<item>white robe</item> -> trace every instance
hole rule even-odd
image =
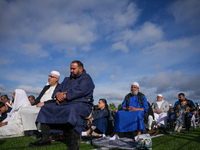
[[[41,108],[34,106],[30,106],[25,108],[24,107],[21,111],[21,115],[22,117],[23,127],[24,131],[31,130],[37,130],[40,129],[36,127],[36,123],[35,122],[37,118],[39,112]],[[52,86],[44,93],[45,94],[41,97],[40,102],[44,102],[50,100],[57,85],[53,86]]]
[[[8,122],[8,124],[4,126],[0,127],[0,139],[4,138],[8,138],[15,137],[24,136],[23,125],[22,126],[22,121],[20,113],[20,111],[22,107],[26,107],[30,105],[26,104],[24,105],[17,111],[15,111],[14,115],[15,113],[15,115],[13,119],[14,120],[10,120],[10,117],[8,117],[4,120],[2,121],[4,122]]]
[[[154,119],[158,125],[158,123],[159,123],[165,126],[166,128],[167,124],[167,113],[162,112],[162,113],[159,114],[155,113],[154,114]],[[158,106],[159,110],[164,102],[164,100],[160,101],[158,101],[156,102]]]
[[[25,91],[21,89],[16,89],[15,92],[15,97],[13,105],[13,107],[10,113],[8,113],[7,118],[2,122],[7,122],[7,125],[0,127],[0,138],[6,138],[22,136],[24,135],[23,129],[22,120],[20,113],[20,111],[22,107],[26,107],[31,105],[29,101]]]
[[[23,129],[24,131],[31,130],[37,130],[37,128],[35,122],[37,118],[39,112],[41,108],[34,106],[27,106],[29,107],[24,107],[21,111],[22,120],[23,124]]]

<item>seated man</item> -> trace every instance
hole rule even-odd
[[[158,127],[159,126],[164,125],[166,128],[167,122],[167,114],[169,109],[169,105],[167,101],[162,99],[162,95],[160,94],[158,94],[157,97],[157,101],[155,101],[152,107],[153,107],[154,113],[154,119],[156,122]]]
[[[3,102],[0,102],[0,114],[1,112],[0,122],[1,122],[5,119],[7,118],[7,113],[8,113],[13,109],[11,107],[7,107]]]
[[[39,95],[36,99],[35,104],[37,105],[22,108],[21,113],[23,123],[23,127],[24,131],[34,130],[38,130],[37,129],[35,122],[37,117],[40,110],[43,105],[49,103],[49,102],[53,102],[52,97],[52,95],[56,87],[57,87],[61,84],[58,83],[60,77],[60,73],[56,71],[52,71],[49,76],[48,79],[48,83],[43,89]]]
[[[172,104],[169,104],[168,118],[168,120],[170,127],[170,132],[172,132],[175,126],[175,122],[174,121],[170,119],[170,115],[174,113],[174,108],[173,110]]]
[[[12,97],[14,101],[12,110],[11,111],[8,115],[6,119],[3,120],[3,122],[0,122],[0,138],[6,138],[22,136],[24,135],[22,123],[22,119],[20,113],[21,108],[31,105],[29,101],[25,91],[21,89],[16,89]]]
[[[184,113],[185,117],[185,124],[186,128],[185,133],[187,134],[189,133],[189,129],[191,125],[191,119],[193,115],[193,111],[195,110],[195,105],[192,101],[185,98],[185,94],[184,93],[180,93],[178,94],[179,100],[176,102],[175,103],[173,109],[175,110],[179,104],[180,105],[182,104],[180,103],[186,100],[187,102],[187,104],[190,108],[190,112],[189,112],[185,114]],[[175,116],[176,118],[176,114],[175,113],[171,113],[170,117],[170,121],[171,119],[173,122],[174,118]]]
[[[115,135],[111,138],[109,139],[112,140],[119,139],[119,132],[126,132],[137,131],[137,135],[139,135],[143,132],[142,131],[144,132],[145,126],[143,120],[144,116],[145,118],[145,113],[148,112],[149,107],[145,95],[140,92],[139,91],[139,84],[136,82],[134,82],[131,87],[131,93],[130,93],[126,95],[121,107],[121,110],[116,113],[115,116],[114,125],[114,129]]]
[[[85,117],[89,116],[92,110],[93,102],[93,96],[94,84],[90,75],[85,72],[83,65],[80,61],[73,61],[70,66],[71,73],[70,77],[66,77],[59,87],[54,91],[53,97],[57,101],[54,103],[50,103],[42,107],[38,115],[36,122],[40,122],[41,124],[42,139],[33,143],[30,143],[29,146],[32,147],[51,146],[50,135],[50,129],[59,129],[61,130],[68,129],[71,136],[71,143],[67,150],[75,150],[79,149],[78,144],[78,140],[82,131],[83,122]]]
[[[11,107],[12,109],[12,102],[8,97],[7,95],[2,95],[1,98],[1,102],[3,102],[7,107]]]
[[[110,112],[108,108],[107,101],[104,99],[100,99],[98,103],[98,109],[93,113],[91,117],[88,121],[88,125],[89,124],[91,123],[92,125],[91,127],[93,131],[92,134],[92,135],[97,136],[103,136],[103,137],[108,133],[107,130],[109,131],[113,129],[107,128],[110,127],[109,124],[110,123],[112,127],[112,118]],[[86,127],[85,127],[82,129],[86,132],[82,132],[82,136],[86,136],[90,134],[91,130]]]
[[[32,95],[31,94],[28,98],[28,99],[32,106],[36,105],[35,104],[35,97]]]

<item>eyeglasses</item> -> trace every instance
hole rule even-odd
[[[51,75],[48,76],[51,78],[58,78]]]

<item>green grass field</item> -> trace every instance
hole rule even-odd
[[[173,133],[172,134],[159,137],[155,138],[152,139],[153,145],[153,150],[200,150],[200,129],[198,126],[193,132],[188,134],[184,134],[184,130],[177,134]],[[4,139],[0,139],[0,150],[35,150],[65,150],[69,144],[69,140],[65,141],[66,140],[61,141],[57,141],[53,142],[52,143],[51,147],[32,148],[28,147],[28,144],[31,142],[37,141],[39,139],[33,139],[29,137],[18,137],[16,138]],[[80,150],[88,150],[92,149],[99,148],[98,146],[92,146],[88,144],[87,145],[84,141],[81,143],[81,147]],[[113,149],[111,150],[115,150],[117,149]]]

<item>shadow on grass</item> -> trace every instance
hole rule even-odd
[[[7,141],[3,139],[1,140],[0,141],[0,145],[1,145]]]
[[[199,132],[200,132],[199,128],[196,129],[188,134],[184,134],[184,131],[180,133],[173,133],[169,135],[167,135],[153,139],[154,140],[153,145],[153,149],[161,149],[161,147],[169,150],[170,149],[176,150],[183,149],[198,149],[198,148],[200,145],[200,136]]]

